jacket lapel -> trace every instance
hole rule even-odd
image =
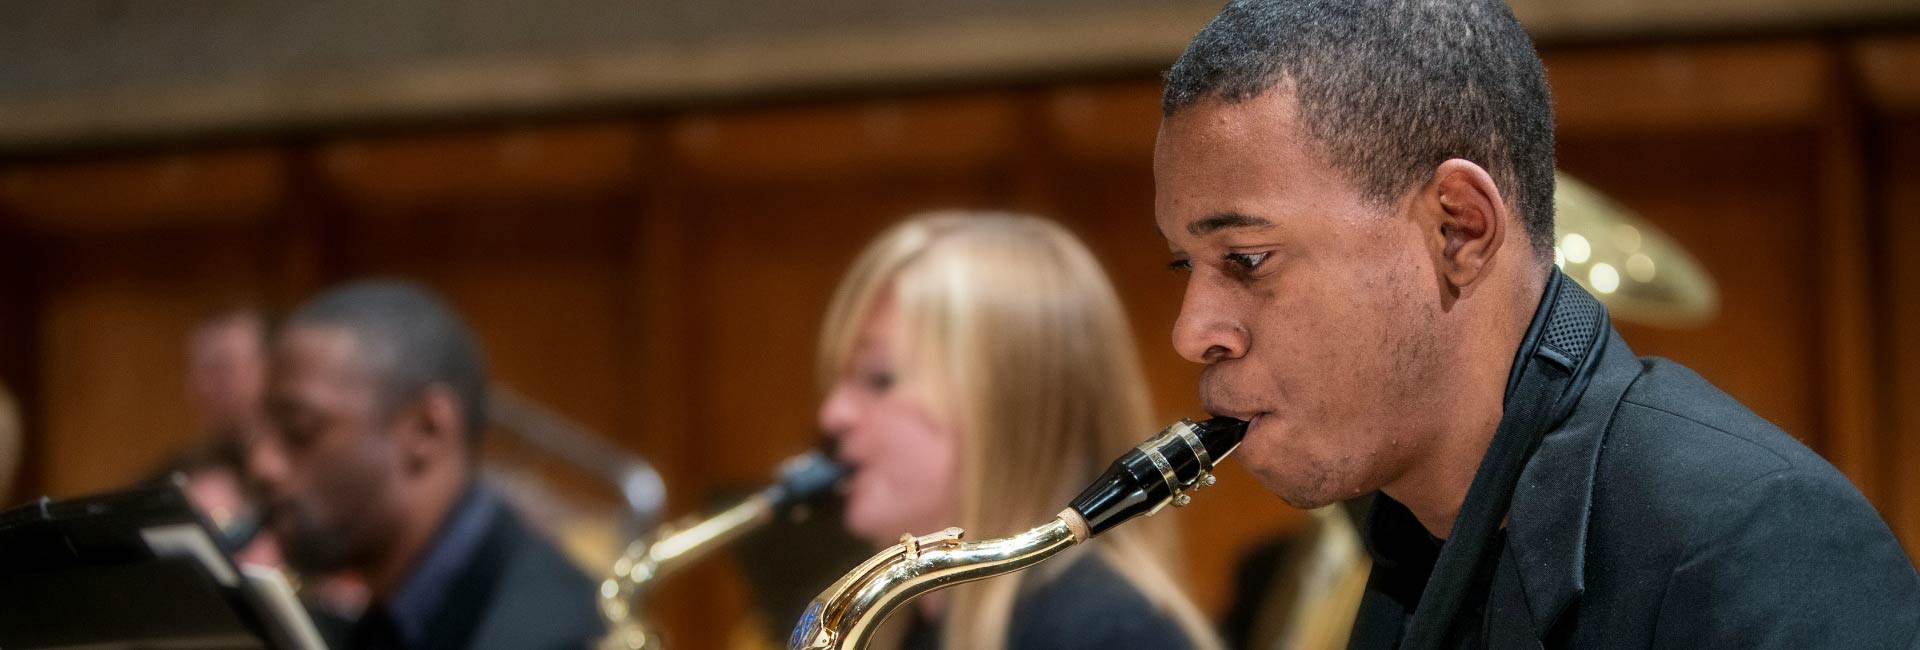
[[[1512,645],[1495,641],[1493,648],[1536,648],[1584,591],[1584,560],[1596,465],[1603,439],[1621,397],[1641,371],[1640,363],[1617,333],[1610,333],[1594,374],[1571,415],[1560,427],[1546,434],[1522,472],[1509,511],[1507,545],[1489,605],[1496,608],[1516,608],[1523,604],[1532,623],[1531,644]],[[1489,629],[1490,639],[1512,638],[1516,630]],[[1517,620],[1512,611],[1493,619]]]
[[[458,650],[474,647],[471,643],[484,623],[475,623],[484,615],[496,592],[500,577],[512,554],[515,539],[521,534],[516,519],[502,503],[493,507],[485,536],[462,572],[449,586],[445,601],[431,620],[425,644],[429,650]]]

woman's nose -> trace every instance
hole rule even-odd
[[[830,391],[822,403],[817,416],[819,428],[829,436],[837,439],[842,437],[853,425],[859,417],[859,408],[850,390],[842,383]]]

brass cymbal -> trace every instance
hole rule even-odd
[[[1699,263],[1668,235],[1593,188],[1561,172],[1557,172],[1555,264],[1606,304],[1610,313],[1621,320],[1670,327],[1696,326],[1712,319],[1719,311],[1719,295],[1715,284]]]

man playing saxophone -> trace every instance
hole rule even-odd
[[[1240,458],[1272,493],[1303,509],[1378,491],[1365,533],[1375,566],[1349,645],[1359,648],[1908,648],[1920,632],[1920,576],[1873,508],[1833,466],[1687,369],[1665,360],[1637,358],[1607,325],[1603,309],[1553,267],[1553,120],[1544,71],[1525,31],[1498,0],[1234,0],[1198,35],[1168,75],[1155,160],[1156,224],[1188,279],[1172,343],[1182,356],[1206,366],[1200,391],[1211,412],[1251,421]]]

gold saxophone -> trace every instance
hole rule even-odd
[[[656,650],[664,645],[642,618],[639,610],[652,583],[704,557],[720,547],[773,520],[776,515],[827,490],[839,481],[845,470],[821,452],[814,451],[788,459],[781,465],[776,482],[730,507],[704,519],[691,518],[664,525],[652,533],[632,542],[613,566],[611,574],[603,581],[598,596],[602,616],[608,632],[598,643],[600,650]]]
[[[788,642],[788,650],[866,649],[876,628],[900,607],[926,592],[1018,571],[1038,563],[1134,517],[1157,512],[1166,505],[1185,506],[1191,499],[1189,491],[1214,484],[1213,468],[1236,448],[1245,435],[1246,422],[1216,417],[1201,424],[1182,419],[1124,455],[1053,520],[1019,535],[980,542],[962,541],[963,531],[956,527],[925,536],[903,535],[900,543],[872,557],[831,585],[808,605]]]

